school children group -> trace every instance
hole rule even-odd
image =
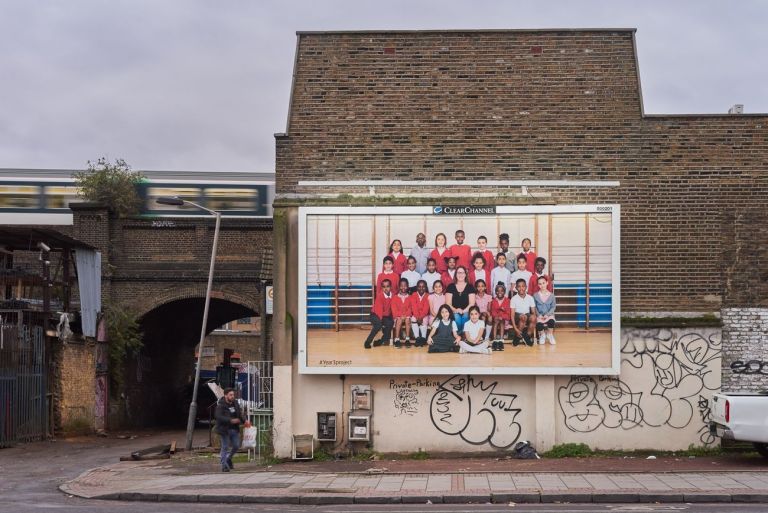
[[[393,240],[376,279],[371,317],[371,330],[364,343],[365,349],[392,344],[396,349],[427,346],[430,353],[451,352],[489,354],[493,351],[503,351],[507,330],[511,331],[512,346],[522,345],[533,346],[536,332],[539,344],[556,344],[554,335],[556,306],[552,277],[545,272],[546,260],[532,252],[529,238],[522,239],[520,253],[509,252],[509,235],[503,232],[499,237],[499,250],[495,257],[487,247],[487,237],[479,236],[475,250],[466,244],[464,230],[456,230],[454,244],[448,247],[445,234],[437,233],[434,248],[426,248],[426,235],[418,234],[415,245],[406,258],[400,239]],[[374,340],[380,331],[383,337]]]

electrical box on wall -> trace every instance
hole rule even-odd
[[[351,385],[351,411],[357,411],[362,410],[371,411],[373,407],[372,390],[370,385]]]
[[[336,441],[337,434],[336,436],[337,417],[335,412],[317,412],[317,441]]]
[[[309,460],[313,459],[314,443],[314,436],[305,434],[303,435],[293,435],[292,454],[292,459],[297,460]]]
[[[349,421],[349,441],[370,441],[370,416],[364,415],[351,415],[348,417]]]

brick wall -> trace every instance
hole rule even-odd
[[[58,407],[60,414],[60,426],[63,432],[75,432],[92,431],[94,426],[95,376],[95,344],[91,342],[69,342],[60,348],[58,361],[60,381],[59,390]]]
[[[727,392],[737,392],[741,391],[756,392],[768,389],[768,347],[765,343],[768,339],[768,308],[726,308],[722,310],[723,326],[723,345],[726,350],[722,362],[722,389]]]
[[[224,349],[231,349],[235,352],[241,354],[241,362],[254,361],[265,359],[262,353],[260,333],[219,333],[221,332],[208,335],[205,340],[205,347],[213,347],[215,355],[212,357],[203,356],[203,362],[202,369],[211,370],[215,370],[216,366],[223,361],[223,357]]]
[[[478,199],[472,192],[514,192],[497,189],[430,189],[420,185],[419,193],[466,192],[457,202],[509,203],[620,203],[622,207],[622,306],[625,311],[718,311],[723,303],[725,246],[720,234],[732,229],[728,212],[763,211],[768,191],[768,116],[691,115],[643,116],[633,31],[553,31],[301,33],[287,133],[276,138],[277,205],[292,206],[316,202],[319,194],[367,194],[367,188],[299,187],[299,180],[402,180],[567,179],[620,181],[619,188],[529,188],[532,194],[548,194],[539,200],[516,196]],[[408,191],[377,186],[378,198],[359,200],[346,196],[340,201],[387,204],[386,195]]]

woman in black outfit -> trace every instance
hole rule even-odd
[[[447,287],[445,295],[446,297],[446,303],[451,309],[454,315],[454,320],[457,326],[458,332],[463,332],[463,327],[469,318],[469,308],[475,305],[476,291],[474,287],[467,281],[468,273],[465,267],[461,266],[456,269],[455,281]]]

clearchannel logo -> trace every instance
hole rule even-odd
[[[496,206],[433,206],[433,215],[483,215],[496,214]]]

